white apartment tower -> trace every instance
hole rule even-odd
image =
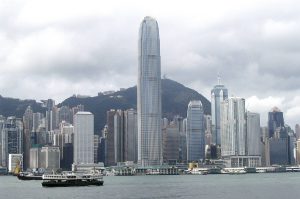
[[[92,113],[88,112],[77,112],[74,116],[74,163],[77,164],[85,164],[94,163],[94,116]]]

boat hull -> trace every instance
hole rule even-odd
[[[21,175],[17,175],[17,178],[20,180],[42,180],[42,176],[28,176],[24,175],[26,176]]]
[[[43,181],[42,184],[43,187],[62,187],[79,186],[103,186],[104,182],[105,181],[79,181],[76,180],[72,181]]]

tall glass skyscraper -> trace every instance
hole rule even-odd
[[[205,139],[204,124],[204,120],[203,107],[201,101],[190,101],[188,105],[187,114],[187,132],[186,136],[187,136],[186,140],[187,146],[187,159],[189,162],[194,161],[198,161],[205,158]]]
[[[140,166],[162,165],[162,145],[161,122],[161,75],[160,42],[158,25],[156,20],[150,17],[145,17],[141,23],[139,31],[138,54],[138,72],[137,95],[138,132],[138,162]]]
[[[221,144],[221,123],[220,125],[221,117],[220,111],[221,105],[221,103],[228,98],[228,92],[227,88],[218,81],[218,85],[214,86],[214,87],[211,91],[211,104],[212,124],[212,143],[219,145]]]

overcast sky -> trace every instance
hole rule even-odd
[[[36,100],[51,98],[59,102],[73,94],[79,94],[95,96],[99,91],[116,90],[136,85],[137,79],[137,45],[139,25],[144,16],[151,16],[157,19],[160,29],[162,73],[170,78],[198,91],[210,100],[210,90],[217,82],[217,74],[222,75],[222,81],[228,89],[230,95],[246,98],[247,110],[261,113],[261,124],[266,125],[267,112],[274,106],[278,106],[284,113],[286,122],[293,127],[300,119],[300,2],[295,0],[270,1],[266,0],[219,0],[171,1],[167,0],[129,1],[110,1],[40,0],[17,1],[13,0],[0,0],[0,92],[2,96]]]

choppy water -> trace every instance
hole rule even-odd
[[[112,176],[104,177],[104,186],[96,187],[82,187],[50,188],[43,188],[40,181],[21,181],[12,176],[0,176],[0,199],[39,199],[43,198],[56,199],[65,199],[70,198],[75,199],[79,199],[83,198],[88,199],[107,199],[128,198],[137,199],[141,198],[145,199],[152,198],[180,198],[185,199],[190,198],[213,199],[285,199],[300,198],[300,173],[277,173],[275,174],[256,174],[234,175],[211,175],[159,176],[142,176],[122,177]]]

